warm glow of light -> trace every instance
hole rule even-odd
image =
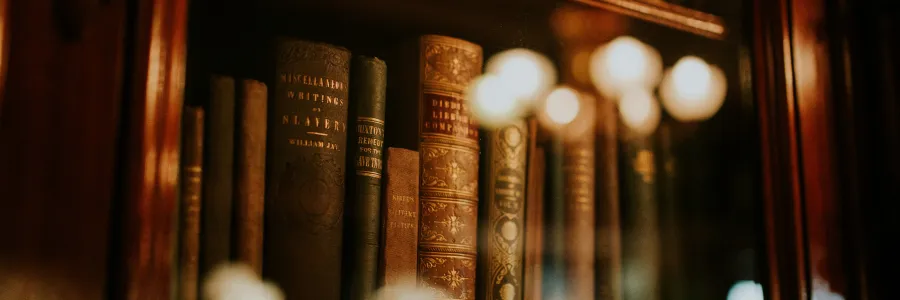
[[[727,300],[763,300],[764,296],[762,286],[758,283],[751,281],[739,281],[730,288],[727,296]]]
[[[559,125],[564,125],[573,121],[578,114],[580,106],[578,92],[568,87],[558,87],[551,92],[547,97],[544,107],[545,113],[550,120]]]
[[[207,295],[205,299],[212,300],[280,300],[284,299],[282,292],[274,284],[262,281],[256,273],[246,265],[242,264],[224,264],[216,267],[204,282],[203,287],[204,294]]]
[[[495,127],[504,125],[521,116],[524,107],[521,103],[517,101],[509,85],[504,83],[499,76],[491,73],[487,73],[480,76],[472,81],[467,92],[466,99],[472,109],[474,116],[482,126],[489,127]]]
[[[682,121],[698,121],[710,118],[719,110],[724,102],[727,86],[724,74],[719,68],[708,64],[703,60],[694,56],[687,56],[680,59],[671,69],[667,71],[660,88],[663,106],[675,118]]]
[[[514,96],[516,100],[528,103],[532,101],[547,91],[556,82],[556,73],[552,63],[548,58],[541,54],[534,51],[522,48],[516,48],[499,53],[488,60],[485,69],[487,73],[495,74],[508,91]]]
[[[432,291],[428,289],[417,287],[415,283],[416,282],[415,277],[409,277],[411,278],[399,280],[402,282],[407,282],[402,284],[396,284],[383,287],[375,292],[374,300],[432,300],[437,299],[437,295]]]
[[[624,125],[639,135],[646,135],[652,133],[658,126],[660,119],[660,110],[658,102],[655,98],[649,91],[642,89],[636,89],[626,92],[619,101],[619,112]]]
[[[626,35],[615,39],[609,43],[596,49],[590,59],[590,73],[592,81],[601,94],[610,99],[618,99],[627,91],[635,89],[649,89],[658,83],[662,67],[661,59],[658,51],[634,38]]]

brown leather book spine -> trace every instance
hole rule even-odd
[[[619,198],[619,184],[617,118],[616,104],[612,101],[600,99],[597,106],[597,136],[596,145],[597,197],[596,220],[597,224],[596,239],[597,264],[596,281],[597,299],[619,300],[623,299],[622,282],[622,253]]]
[[[421,170],[420,177],[420,210],[418,280],[420,286],[428,288],[437,294],[439,299],[475,299],[477,237],[478,181],[479,156],[478,127],[463,97],[466,86],[473,78],[481,73],[483,60],[481,47],[470,42],[443,36],[430,35],[419,38],[419,110],[419,146]]]
[[[264,213],[265,179],[266,122],[267,110],[267,88],[264,83],[254,80],[242,80],[240,87],[241,94],[238,103],[238,133],[236,141],[235,216],[235,245],[234,250],[237,260],[248,265],[258,274],[262,274],[263,221]]]
[[[524,253],[523,300],[542,300],[542,279],[543,233],[543,211],[546,159],[544,149],[534,146],[536,138],[534,122],[530,124],[531,147],[528,154],[528,168],[526,192]]]
[[[387,152],[387,164],[385,169],[383,207],[382,213],[383,219],[383,247],[381,251],[379,284],[385,288],[385,299],[398,299],[400,295],[393,292],[399,289],[415,286],[415,277],[417,264],[419,211],[419,154],[415,151],[399,148],[389,148]]]
[[[482,199],[480,211],[480,251],[478,289],[479,299],[492,300],[507,300],[522,299],[524,228],[527,165],[528,129],[525,121],[521,120],[512,124],[495,129],[488,130],[483,138],[483,148],[486,154],[483,160],[482,171]]]
[[[179,283],[178,299],[185,300],[193,300],[198,298],[198,291],[200,236],[200,218],[202,183],[204,116],[203,108],[193,107],[187,107],[184,112],[183,128],[182,159],[181,220],[180,224]]]
[[[564,143],[563,157],[565,220],[565,246],[566,276],[566,289],[567,299],[593,299],[595,293],[594,289],[595,261],[595,206],[594,189],[595,181],[594,132],[590,129],[580,138],[568,140]]]
[[[213,75],[210,79],[210,96],[208,105],[205,111],[205,149],[204,166],[203,207],[201,219],[201,239],[200,270],[203,277],[217,266],[231,260],[231,246],[233,211],[233,186],[235,118],[235,95],[236,89],[234,80],[231,76]]]
[[[276,45],[275,80],[268,124],[269,132],[267,139],[267,194],[266,198],[263,272],[283,289],[286,299],[338,300],[341,294],[341,264],[346,152],[350,52],[345,49],[325,44],[281,38]]]

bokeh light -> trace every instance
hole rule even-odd
[[[652,93],[644,89],[634,89],[626,92],[619,101],[619,113],[623,124],[633,132],[641,136],[652,133],[658,127],[660,120],[660,110],[659,105]]]
[[[556,72],[551,61],[543,55],[534,51],[522,48],[517,48],[504,51],[495,55],[488,60],[485,67],[486,73],[497,75],[500,82],[508,92],[512,94],[516,100],[528,103],[532,101],[550,89],[556,80]]]
[[[724,73],[718,67],[710,65],[700,58],[693,56],[687,56],[678,60],[674,66],[666,72],[660,88],[663,106],[670,115],[681,121],[698,121],[710,118],[719,110],[724,102],[727,86]]]
[[[474,116],[482,126],[492,128],[505,125],[522,116],[524,105],[517,101],[511,90],[509,85],[504,83],[499,76],[491,73],[486,73],[473,80],[467,91],[466,99],[472,109]]]
[[[549,120],[559,125],[564,125],[573,121],[578,114],[580,105],[578,92],[571,88],[562,86],[555,89],[547,96],[546,101],[544,105],[544,109]]]
[[[658,83],[662,69],[661,57],[657,50],[630,36],[624,36],[615,39],[607,44],[597,48],[591,56],[590,61],[590,73],[593,84],[602,95],[609,99],[619,99],[625,92],[636,89],[651,89]]]
[[[764,295],[762,287],[760,284],[753,281],[737,281],[730,289],[727,295],[727,300],[764,300]]]

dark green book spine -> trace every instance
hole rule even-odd
[[[213,75],[210,79],[210,95],[207,112],[204,149],[205,153],[203,179],[203,196],[201,218],[201,227],[200,266],[201,274],[206,274],[216,266],[230,260],[231,238],[231,226],[233,199],[232,195],[234,151],[235,108],[235,82],[233,78],[228,76]]]
[[[325,44],[281,38],[276,44],[274,81],[268,117],[267,162],[265,213],[263,273],[282,288],[287,300],[300,299],[335,300],[341,297],[341,268],[343,217],[345,187],[346,151],[350,52],[345,49]]]
[[[383,151],[385,116],[386,65],[383,61],[376,58],[357,56],[351,66],[351,102],[354,107],[355,118],[351,120],[351,143],[356,142],[350,157],[355,175],[348,176],[350,190],[347,213],[345,256],[349,260],[345,267],[345,277],[349,287],[345,289],[350,300],[363,300],[372,299],[377,286],[378,263],[381,226],[380,222],[381,200],[381,188],[383,169]]]
[[[563,142],[559,137],[553,137],[550,142],[547,153],[546,175],[548,188],[544,208],[544,238],[544,247],[542,292],[544,300],[561,300],[566,299],[565,236],[564,232],[566,209],[564,198],[565,194],[563,163]]]
[[[621,192],[623,208],[622,216],[623,236],[623,274],[624,290],[625,299],[638,299],[653,300],[660,299],[659,275],[660,259],[660,246],[658,222],[658,203],[656,185],[656,163],[652,136],[646,137],[635,137],[623,143],[622,164],[622,188]]]

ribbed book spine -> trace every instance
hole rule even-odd
[[[415,287],[416,281],[417,253],[418,249],[419,195],[419,154],[415,151],[390,147],[387,152],[386,159],[387,163],[384,177],[383,220],[383,238],[379,272],[380,276],[379,283],[383,288],[382,299],[402,299],[403,293]]]
[[[419,77],[420,125],[419,146],[421,170],[420,177],[420,216],[418,277],[419,285],[430,289],[437,294],[439,299],[475,299],[476,273],[479,146],[478,141],[478,126],[462,96],[466,87],[473,78],[481,73],[483,60],[481,47],[463,40],[442,36],[429,35],[421,37],[419,44]]]
[[[254,80],[241,80],[238,109],[239,113],[239,127],[236,145],[235,222],[235,245],[234,249],[237,260],[248,265],[258,274],[262,274],[263,221],[264,215],[266,135],[267,97],[267,88],[264,83]]]
[[[563,158],[565,217],[565,233],[566,287],[567,299],[590,299],[594,298],[595,252],[595,209],[594,186],[595,182],[594,159],[594,130],[589,130],[580,137],[569,140],[564,144]]]
[[[235,111],[235,82],[233,78],[228,76],[212,75],[210,97],[206,112],[204,174],[202,213],[200,268],[203,276],[220,264],[231,260],[231,236],[233,197],[233,182]]]
[[[528,138],[528,130],[524,119],[513,124],[486,131],[483,137],[483,147],[485,154],[482,166],[482,192],[480,232],[479,293],[479,299],[492,300],[504,300],[523,299],[522,291],[523,285],[523,256],[525,233],[525,209]]]
[[[350,159],[355,174],[348,176],[349,187],[351,192],[348,199],[346,231],[348,235],[346,239],[345,251],[349,260],[345,274],[349,299],[356,300],[372,299],[377,283],[378,254],[380,241],[381,188],[383,169],[383,154],[387,68],[381,59],[358,56],[353,59],[351,70],[351,102],[354,107],[355,120],[351,120],[351,141],[355,146],[350,153]]]
[[[335,300],[341,298],[341,281],[342,221],[344,198],[350,52],[344,49],[325,44],[296,40],[282,39],[277,42],[275,57],[275,81],[270,106],[267,157],[267,186],[263,267],[264,277],[272,279],[282,288],[287,300],[302,299]]]
[[[200,107],[187,107],[184,111],[182,138],[182,166],[181,211],[179,254],[179,287],[178,300],[194,300],[198,297],[200,234],[201,191],[202,187],[203,161],[204,112]]]

